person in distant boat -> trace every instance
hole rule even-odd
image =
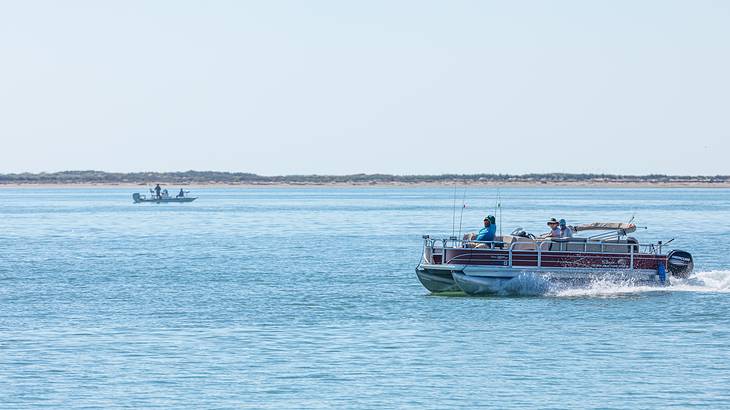
[[[548,238],[560,238],[560,236],[559,221],[554,218],[551,218],[547,223],[548,227],[552,230],[548,233],[543,235],[543,237]]]
[[[496,232],[496,219],[493,215],[489,215],[484,218],[484,227],[478,233],[475,239],[477,241],[494,241]]]
[[[162,192],[162,196],[165,197],[169,197],[169,194],[167,189],[164,189]]]
[[[158,183],[154,189],[155,193],[156,193],[156,197],[159,198],[161,197],[161,188],[159,184]]]
[[[567,224],[565,219],[560,219],[559,222],[560,238],[572,238],[573,234],[572,230]]]
[[[184,192],[182,188],[181,188],[179,192],[176,197],[179,198],[183,198],[184,196]]]

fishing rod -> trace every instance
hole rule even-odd
[[[455,183],[454,187],[453,202],[452,224],[452,237],[454,237],[455,233],[455,219],[456,207],[457,189],[457,185]]]
[[[497,201],[497,208],[499,212],[499,225],[498,223],[499,229],[499,235],[501,238],[502,234],[502,217],[501,198],[501,193],[499,189],[498,188]]]
[[[466,187],[465,185],[463,192],[462,202],[462,206],[460,214],[459,227],[459,237],[461,237],[462,224],[463,216],[463,212],[466,205],[465,204]]]
[[[494,215],[496,219],[497,213],[497,212],[499,201],[499,189],[495,198]]]

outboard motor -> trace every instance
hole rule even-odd
[[[131,196],[133,196],[133,201],[136,203],[140,202],[140,195],[139,193],[135,193]]]
[[[679,278],[686,278],[693,272],[693,259],[690,253],[682,250],[672,250],[668,255],[667,270],[670,272],[672,276]]]

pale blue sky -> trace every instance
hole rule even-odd
[[[249,1],[0,1],[0,172],[94,169],[112,171],[223,170],[275,174],[382,172],[404,174],[567,172],[730,174],[730,41],[730,1],[712,1]]]

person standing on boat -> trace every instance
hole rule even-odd
[[[182,188],[181,188],[179,193],[177,194],[177,198],[183,198],[184,196],[184,192]]]
[[[573,237],[573,233],[571,228],[567,226],[566,220],[564,219],[560,219],[559,222],[560,238],[571,238]]]
[[[544,235],[545,237],[554,238],[560,238],[561,236],[561,232],[559,228],[559,221],[554,218],[551,218],[547,223],[551,230],[548,234]]]
[[[156,197],[159,199],[161,196],[161,188],[159,184],[158,183],[154,189],[155,193],[156,193]]]
[[[479,231],[475,240],[478,241],[494,241],[495,237],[496,229],[496,218],[491,215],[484,218],[484,227]]]

